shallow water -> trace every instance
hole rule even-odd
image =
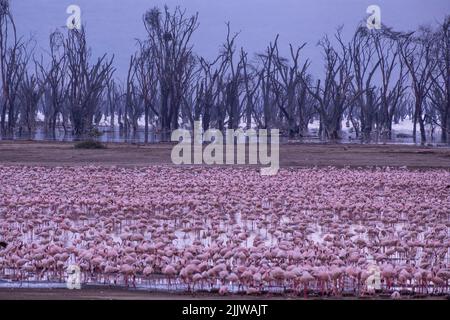
[[[302,137],[290,139],[284,136],[279,139],[281,143],[293,142],[308,143],[320,143],[324,142],[345,143],[393,144],[412,145],[421,145],[419,129],[416,134],[416,143],[413,139],[412,122],[409,120],[405,120],[397,124],[394,124],[391,138],[379,134],[374,132],[368,140],[357,139],[352,127],[347,127],[343,121],[341,133],[341,139],[337,140],[329,141],[321,139],[318,134],[319,128],[319,122],[315,121],[309,125],[307,134]],[[112,128],[105,122],[97,128],[101,134],[96,140],[105,143],[145,143],[145,131],[142,125],[136,132],[126,132],[119,130],[118,126]],[[55,141],[70,142],[80,140],[80,138],[72,135],[70,131],[66,134],[62,128],[58,128],[55,133],[47,132],[41,128],[37,128],[32,134],[15,132],[13,135],[0,135],[0,140],[24,140],[47,141]],[[426,144],[434,146],[450,146],[450,143],[443,143],[441,139],[439,129],[433,130],[428,128],[426,134],[427,140]],[[156,143],[170,140],[170,132],[164,133],[150,129],[148,135],[148,143]],[[244,143],[242,139],[236,143]]]

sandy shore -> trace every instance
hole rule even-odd
[[[396,145],[363,145],[295,144],[285,144],[280,146],[280,167],[291,167],[332,166],[340,167],[387,166],[415,168],[450,168],[450,148],[439,148]],[[173,144],[165,143],[148,145],[108,144],[108,149],[92,150],[85,150],[75,149],[73,143],[51,142],[32,142],[0,141],[0,164],[7,165],[71,166],[87,165],[126,166],[143,166],[163,164],[171,164],[170,156]]]

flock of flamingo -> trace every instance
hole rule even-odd
[[[416,171],[399,168],[336,169],[328,168],[281,169],[276,176],[261,176],[255,168],[192,167],[156,166],[143,168],[105,167],[34,167],[0,166],[0,243],[0,283],[62,283],[66,281],[68,267],[75,264],[80,268],[82,285],[91,284],[197,293],[205,291],[224,295],[234,293],[254,295],[340,296],[407,295],[450,295],[450,172],[445,170]]]

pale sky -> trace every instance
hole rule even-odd
[[[141,17],[146,10],[156,6],[162,7],[166,3],[171,9],[178,4],[192,13],[199,12],[200,27],[193,38],[196,53],[211,59],[215,57],[226,32],[225,22],[230,21],[233,31],[240,31],[238,44],[251,53],[261,52],[276,35],[280,34],[280,49],[286,50],[289,43],[297,44],[308,43],[304,51],[305,57],[313,59],[312,73],[320,72],[322,65],[320,53],[316,47],[317,41],[326,33],[330,34],[340,25],[345,25],[344,32],[348,35],[352,33],[360,20],[367,18],[366,10],[369,5],[375,4],[381,7],[382,22],[399,30],[411,30],[422,24],[432,24],[443,19],[446,14],[450,14],[450,0],[267,0],[127,0],[11,0],[13,13],[20,34],[28,37],[33,35],[37,42],[37,53],[42,48],[48,48],[48,35],[58,27],[64,27],[68,16],[66,9],[71,4],[80,5],[82,12],[82,21],[87,27],[89,45],[93,48],[94,57],[106,53],[115,54],[115,65],[118,70],[116,76],[124,78],[130,54],[135,51],[135,38],[144,38],[145,32]]]

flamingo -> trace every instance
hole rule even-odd
[[[114,285],[128,285],[129,280],[146,280],[149,287],[161,280],[170,289],[178,275],[193,292],[202,288],[218,290],[222,287],[243,289],[248,294],[260,294],[266,291],[298,291],[302,285],[306,297],[310,289],[325,294],[338,295],[349,289],[358,294],[365,288],[371,264],[379,265],[384,283],[383,292],[392,294],[396,288],[420,290],[429,294],[448,293],[448,250],[450,243],[447,223],[450,204],[448,189],[438,187],[450,179],[446,170],[429,170],[425,172],[395,169],[361,170],[331,168],[282,170],[268,181],[250,168],[182,168],[163,166],[143,168],[67,167],[54,168],[34,167],[25,168],[0,166],[0,240],[7,244],[0,252],[0,277],[23,281],[44,279],[62,281],[62,270],[70,264],[79,264],[85,282],[93,282],[114,277]],[[60,192],[54,193],[56,184]]]

